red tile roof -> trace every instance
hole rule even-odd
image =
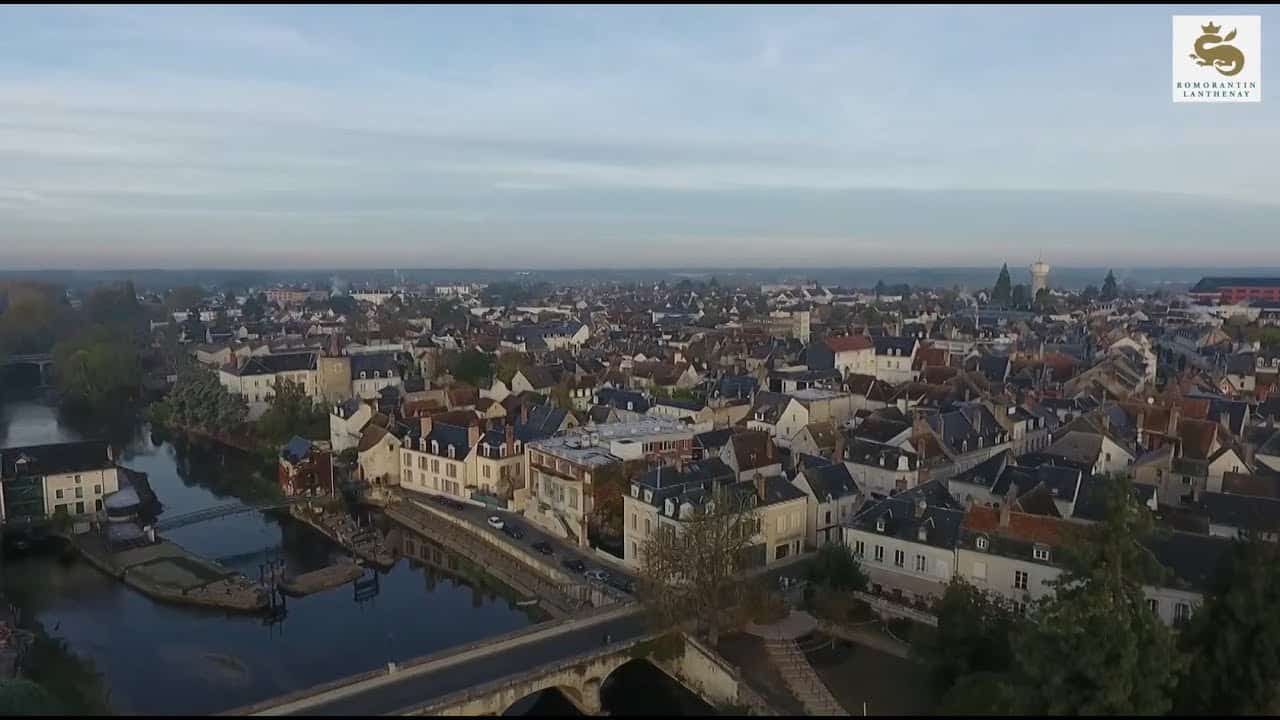
[[[1052,546],[1060,546],[1070,542],[1072,533],[1079,528],[1068,521],[1051,517],[1010,511],[1008,526],[1000,526],[1000,510],[973,504],[966,513],[963,523],[963,528],[971,531],[1001,536],[1026,542],[1040,543]]]
[[[874,347],[874,343],[869,336],[860,335],[851,335],[828,337],[823,341],[832,352],[840,352],[864,350]]]

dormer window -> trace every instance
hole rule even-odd
[[[366,371],[360,371],[360,376],[359,374],[360,379],[366,379],[367,376]]]
[[[1033,558],[1038,561],[1048,562],[1050,557],[1050,552],[1047,547],[1037,546],[1033,550]]]
[[[918,527],[917,534],[917,538],[919,542],[926,542],[928,538],[928,527],[923,524]]]
[[[984,537],[978,537],[976,541],[976,548],[981,551],[984,551],[988,549],[988,540]]]
[[[631,497],[638,499],[640,492],[639,494],[640,489],[638,485],[633,484],[631,487]]]
[[[431,444],[431,452],[434,454],[439,454],[439,446],[438,441],[432,439]]]
[[[652,503],[653,497],[653,493],[651,489],[646,489],[644,493],[644,498],[646,503]]]
[[[447,454],[450,459],[455,459],[455,447],[451,445],[447,449]]]
[[[886,523],[885,518],[881,517],[876,520],[876,528],[877,532],[885,532]]]

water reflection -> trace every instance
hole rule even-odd
[[[534,618],[513,603],[516,596],[478,569],[436,547],[428,564],[420,557],[403,561],[377,578],[377,594],[360,596],[352,585],[289,601],[287,617],[277,627],[265,628],[260,618],[154,603],[81,562],[61,563],[54,554],[36,552],[6,556],[3,577],[8,598],[104,673],[115,711],[127,713],[212,713],[398,661],[526,627]],[[155,436],[136,425],[115,435],[124,438],[122,464],[147,473],[167,515],[180,514],[244,497],[249,498],[270,480],[269,467],[254,455],[222,450],[204,443]],[[282,514],[251,513],[173,530],[172,540],[204,556],[226,559],[227,565],[255,578],[264,562],[281,561],[292,574],[324,567],[342,554],[324,536]],[[0,409],[7,420],[4,446],[70,441],[84,437],[77,428],[64,423],[51,408],[35,403],[13,403]]]

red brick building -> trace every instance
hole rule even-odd
[[[1203,300],[1215,299],[1225,304],[1247,303],[1256,300],[1280,303],[1280,277],[1204,277],[1189,291],[1193,297]]]

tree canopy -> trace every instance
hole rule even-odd
[[[57,344],[53,350],[55,384],[64,404],[94,412],[107,412],[133,403],[138,397],[142,374],[138,354],[134,346],[128,339],[113,335],[104,328],[97,328]]]

